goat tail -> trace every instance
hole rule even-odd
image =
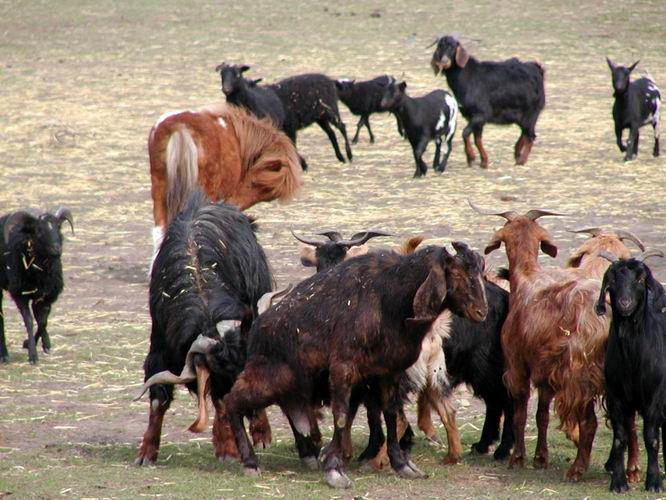
[[[173,132],[168,141],[166,149],[166,164],[167,184],[166,207],[167,226],[185,206],[189,195],[196,189],[198,178],[198,156],[197,147],[191,134],[185,127],[179,127]]]

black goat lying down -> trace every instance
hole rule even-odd
[[[136,462],[140,465],[152,465],[157,458],[163,418],[173,400],[173,383],[185,383],[189,390],[199,394],[200,415],[190,430],[200,432],[206,428],[207,420],[205,397],[209,390],[217,414],[213,428],[213,442],[217,457],[237,456],[233,438],[229,433],[221,402],[222,397],[228,392],[245,362],[245,337],[258,313],[257,301],[271,290],[272,278],[263,249],[257,242],[252,221],[236,208],[222,203],[209,203],[199,191],[191,196],[186,209],[170,224],[153,266],[150,287],[150,311],[152,322],[150,349],[144,363],[146,389],[150,388],[149,422]],[[270,443],[270,427],[264,413],[260,412],[252,427],[254,442]],[[201,350],[212,344],[220,350],[224,363],[217,363],[215,349],[210,360],[202,360]],[[180,373],[185,370],[181,377],[163,377],[165,372]],[[205,391],[208,369],[212,372]]]
[[[327,135],[334,149],[335,155],[340,162],[344,163],[345,159],[340,150],[335,133],[332,129],[331,125],[337,128],[343,136],[347,158],[352,161],[352,153],[346,132],[346,127],[340,116],[338,106],[338,95],[334,81],[325,75],[316,73],[299,75],[283,79],[273,84],[259,85],[244,78],[241,74],[250,69],[248,65],[230,65],[223,63],[215,69],[221,73],[222,87],[228,102],[248,109],[259,117],[267,116],[272,118],[277,126],[296,144],[297,131],[314,123],[318,124]],[[307,170],[307,163],[301,155],[300,159],[303,170]]]
[[[0,232],[3,236],[0,240],[0,362],[8,362],[8,354],[4,331],[4,320],[2,312],[2,290],[7,290],[19,309],[26,328],[28,337],[22,346],[28,349],[30,363],[35,364],[39,361],[35,343],[41,338],[43,351],[49,353],[51,345],[46,326],[52,304],[56,301],[64,286],[61,258],[63,239],[61,228],[63,221],[68,221],[73,230],[73,217],[68,209],[61,207],[53,212],[41,213],[23,210],[8,214],[0,218]],[[34,333],[33,313],[38,327]]]
[[[660,153],[659,138],[660,132],[659,128],[661,100],[660,92],[655,83],[650,77],[643,77],[630,82],[630,75],[639,61],[628,67],[617,65],[607,57],[606,59],[611,72],[615,99],[612,112],[614,121],[617,144],[621,152],[625,152],[625,161],[635,159],[638,154],[639,128],[644,125],[651,124],[654,132],[654,143],[653,156],[657,157]],[[624,129],[629,129],[628,142],[626,146],[622,140],[622,133]]]
[[[303,281],[277,305],[262,314],[254,324],[249,336],[247,364],[223,402],[233,429],[245,474],[257,474],[258,463],[245,432],[241,417],[274,403],[278,404],[288,417],[295,434],[300,457],[313,462],[319,451],[310,436],[315,406],[330,399],[334,420],[334,437],[320,456],[329,485],[347,488],[351,483],[343,471],[343,435],[350,413],[351,389],[371,379],[377,381],[388,432],[388,451],[392,466],[403,477],[420,477],[424,476],[401,450],[396,439],[396,408],[387,404],[395,400],[396,377],[414,362],[418,356],[423,337],[436,317],[446,308],[480,321],[487,313],[485,295],[478,285],[483,267],[483,259],[461,243],[454,243],[458,255],[450,255],[443,247],[429,247],[406,257],[392,252],[373,253],[351,259]]]
[[[480,61],[469,55],[457,39],[451,36],[443,36],[435,42],[437,46],[432,56],[431,65],[436,75],[442,72],[446,77],[448,85],[457,99],[462,114],[469,121],[463,132],[468,165],[474,161],[475,155],[469,135],[474,133],[475,143],[481,157],[481,168],[488,168],[488,156],[482,144],[482,135],[484,124],[491,123],[504,125],[516,123],[521,129],[521,134],[514,148],[514,156],[517,164],[521,165],[526,163],[536,137],[535,126],[539,116],[545,105],[544,70],[541,65],[535,62],[522,62],[515,57],[504,61]]]
[[[645,447],[648,455],[648,464],[645,485],[646,491],[659,492],[663,491],[662,479],[658,461],[660,428],[666,445],[666,316],[665,311],[666,299],[662,285],[653,278],[650,268],[641,261],[651,255],[663,256],[662,252],[648,251],[639,259],[620,259],[608,254],[607,258],[613,262],[605,273],[596,310],[599,315],[606,314],[606,293],[610,295],[612,317],[606,353],[604,371],[606,387],[606,403],[613,431],[613,440],[606,468],[611,474],[610,491],[621,492],[628,490],[624,461],[624,455],[634,414],[638,411],[643,418]]]

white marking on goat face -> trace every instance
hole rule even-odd
[[[226,121],[221,117],[219,117],[218,120],[218,122],[222,128],[226,128],[227,126]]]

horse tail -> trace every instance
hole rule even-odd
[[[189,130],[184,127],[178,127],[169,138],[166,149],[166,164],[167,184],[166,207],[166,222],[167,226],[185,206],[189,195],[196,189],[198,177],[198,156],[197,147]]]
[[[267,201],[275,199],[282,201],[288,201],[295,195],[302,185],[300,161],[294,145],[286,135],[275,127],[269,119],[259,119],[241,109],[234,106],[228,106],[227,111],[233,118],[233,124],[239,144],[239,149],[241,160],[241,176],[249,178],[260,194],[261,200]]]

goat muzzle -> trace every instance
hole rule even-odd
[[[436,77],[443,72],[451,67],[452,63],[451,59],[445,56],[444,55],[442,59],[438,60],[434,58],[431,61],[431,67]]]

